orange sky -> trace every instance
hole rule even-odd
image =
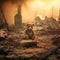
[[[23,22],[27,22],[30,23],[34,22],[34,18],[38,15],[43,17],[44,18],[46,16],[50,17],[52,15],[52,5],[53,7],[54,12],[53,13],[54,13],[53,16],[53,17],[58,18],[60,6],[60,0],[31,0],[29,1],[24,2],[26,3],[22,3],[22,7],[21,12],[22,10],[22,16]],[[14,17],[17,12],[17,10],[18,2],[17,2],[13,4],[9,1],[10,2],[5,2],[3,6],[4,6],[3,10],[4,8],[4,13],[8,23],[11,25],[12,24],[14,24]]]

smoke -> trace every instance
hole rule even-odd
[[[23,22],[30,22],[28,23],[32,22],[37,15],[42,16],[44,18],[46,16],[50,17],[51,15],[52,9],[52,5],[54,5],[54,9],[53,7],[54,12],[52,13],[54,13],[54,17],[58,17],[59,11],[58,13],[58,9],[60,6],[60,0],[54,0],[54,3],[53,1],[52,3],[53,0],[0,0],[0,3],[2,6],[3,11],[7,21],[9,24],[14,24],[14,16],[16,15],[18,7],[18,2],[20,4],[21,2],[22,5],[21,10],[22,8],[21,12],[22,10],[22,16]]]
[[[0,2],[1,4],[5,2],[11,1],[12,3],[16,3],[17,1],[21,1],[19,2],[23,3],[27,1],[34,1],[32,0],[0,0]]]
[[[55,0],[39,0],[42,2],[49,3]]]

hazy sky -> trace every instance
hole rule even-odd
[[[22,2],[22,7],[21,12],[22,10],[22,16],[23,22],[27,22],[30,23],[34,22],[34,18],[38,15],[42,17],[43,18],[46,16],[50,17],[52,14],[52,6],[53,8],[54,13],[53,11],[53,17],[58,18],[60,6],[60,0],[24,0],[24,2],[21,0]],[[11,2],[10,0],[8,1],[7,1],[3,4],[3,8],[5,16],[7,20],[10,25],[14,23],[14,17],[17,12],[18,5],[18,1],[14,2],[15,1]]]

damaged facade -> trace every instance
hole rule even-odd
[[[14,18],[15,20],[15,26],[18,28],[22,28],[22,20],[21,9],[21,5],[19,5],[18,8],[18,12],[15,16]]]

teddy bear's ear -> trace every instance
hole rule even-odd
[[[33,24],[27,24],[27,28],[31,27],[33,30]]]

